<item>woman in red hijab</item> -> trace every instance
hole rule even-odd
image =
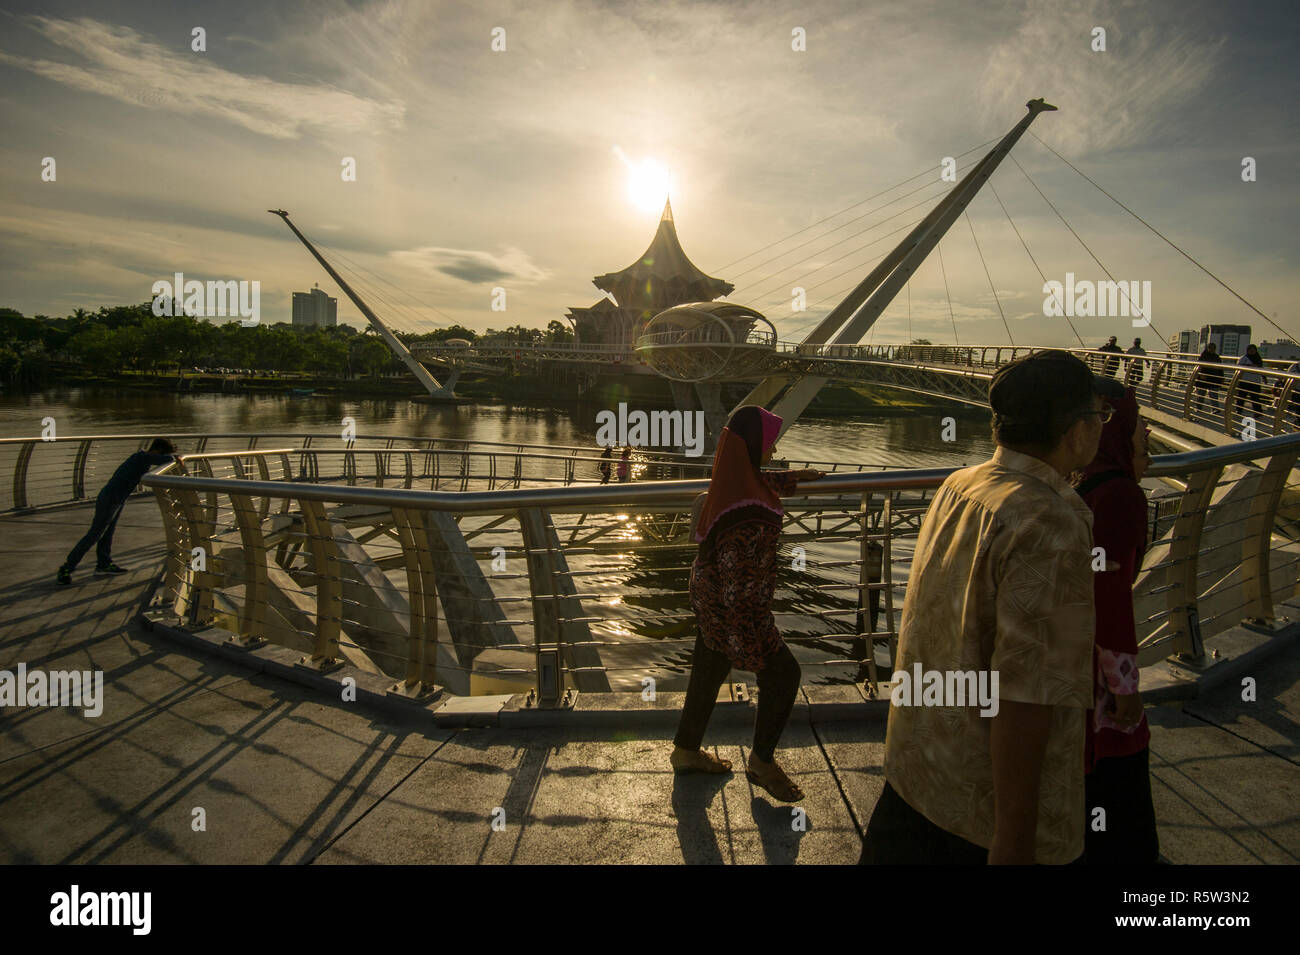
[[[729,772],[732,763],[701,751],[700,745],[720,687],[732,668],[756,673],[759,692],[754,740],[746,777],[781,801],[802,800],[803,793],[774,762],[774,750],[789,717],[800,684],[801,669],[778,632],[771,609],[775,585],[778,543],[783,512],[779,497],[792,492],[798,483],[825,476],[817,470],[765,472],[759,469],[771,460],[782,419],[754,405],[737,409],[721,434],[714,458],[709,490],[692,532],[700,547],[690,575],[690,597],[699,625],[689,686],[670,762],[676,771]]]
[[[1156,864],[1159,848],[1149,775],[1149,731],[1138,689],[1139,672],[1132,589],[1147,546],[1147,500],[1139,482],[1150,463],[1145,424],[1139,413],[1134,389],[1129,387],[1123,398],[1113,401],[1114,413],[1104,427],[1098,451],[1076,488],[1093,512],[1094,547],[1102,547],[1107,570],[1094,573],[1096,632],[1094,648],[1094,709],[1088,712],[1085,758],[1087,818],[1084,861],[1089,864]],[[1098,830],[1097,808],[1104,809],[1104,829]]]

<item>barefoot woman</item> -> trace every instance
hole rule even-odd
[[[789,717],[800,682],[800,668],[776,628],[771,610],[783,509],[778,496],[791,493],[798,482],[818,479],[825,473],[816,470],[763,472],[759,468],[771,460],[782,419],[754,405],[737,409],[719,438],[709,491],[692,536],[700,545],[690,576],[690,597],[699,625],[690,680],[670,764],[678,771],[729,772],[731,764],[699,750],[719,689],[732,667],[756,673],[759,692],[754,741],[746,776],[781,801],[798,801],[804,794],[774,762],[774,749]]]

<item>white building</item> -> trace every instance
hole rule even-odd
[[[1199,354],[1200,350],[1198,332],[1193,329],[1181,331],[1170,337],[1168,344],[1170,351],[1183,354]]]
[[[1202,325],[1199,338],[1200,349],[1204,349],[1209,342],[1215,342],[1218,354],[1225,357],[1238,357],[1244,354],[1251,339],[1251,327],[1246,325],[1226,325]]]
[[[315,286],[310,292],[294,292],[292,296],[292,324],[296,326],[335,326],[337,322],[337,299],[328,296]]]
[[[1257,344],[1262,358],[1291,361],[1300,360],[1300,344],[1287,339],[1281,339],[1275,342],[1263,342]]]

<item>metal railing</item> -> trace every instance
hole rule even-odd
[[[1089,349],[1065,349],[1088,363],[1095,373],[1108,374],[1134,387],[1142,408],[1206,429],[1210,432],[1246,440],[1300,431],[1300,375],[1272,367],[1244,367],[1228,356],[1221,364],[1201,363],[1194,357],[1179,353],[1153,351],[1139,356]],[[792,360],[824,359],[854,362],[900,363],[963,372],[988,381],[999,366],[1045,348],[1041,346],[927,345],[809,345],[779,341],[775,352]]]
[[[292,446],[297,463],[289,480],[347,480],[349,465],[343,464],[335,475],[319,466],[322,458],[347,462],[346,451],[356,457],[379,453],[384,464],[367,472],[380,485],[397,481],[408,487],[462,490],[598,482],[601,459],[591,446],[538,445],[400,435],[363,434],[344,439],[339,432],[312,434],[297,432],[219,433],[169,435],[181,455],[201,455],[208,451],[252,450],[270,443]],[[0,438],[0,512],[64,505],[91,500],[127,456],[146,447],[157,434],[111,434],[46,438]],[[632,481],[709,475],[712,459],[635,447],[630,464]],[[811,461],[790,462],[791,467],[816,467],[825,471],[870,467],[858,463]]]
[[[541,700],[557,699],[567,683],[580,690],[641,689],[647,675],[662,689],[684,688],[695,631],[686,583],[695,548],[688,535],[690,504],[708,487],[705,480],[493,490],[422,490],[389,486],[384,460],[422,453],[405,447],[353,455],[349,482],[346,450],[272,449],[194,456],[143,481],[156,494],[169,541],[163,591],[178,616],[194,627],[221,625],[243,643],[267,639],[302,651],[304,664],[326,670],[345,660],[395,679],[395,691],[418,697],[437,685],[457,694],[533,690]],[[1204,640],[1243,619],[1274,617],[1274,602],[1294,593],[1300,564],[1300,488],[1292,479],[1300,434],[1156,458],[1151,474],[1172,489],[1134,592],[1143,665],[1174,653],[1192,661],[1202,657]],[[869,693],[890,676],[914,542],[931,495],[953,468],[828,475],[787,499],[782,538],[783,568],[774,611],[810,682],[866,682]],[[340,483],[302,483],[303,454],[314,455],[318,473]]]

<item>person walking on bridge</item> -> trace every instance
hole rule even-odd
[[[782,419],[755,405],[738,408],[722,431],[715,453],[709,491],[691,532],[700,549],[691,569],[689,593],[699,623],[688,689],[670,760],[675,771],[728,772],[732,764],[699,749],[721,685],[732,668],[756,673],[759,693],[753,747],[748,761],[747,778],[780,801],[791,802],[803,799],[803,793],[775,762],[774,751],[791,712],[800,683],[801,668],[778,632],[771,608],[774,593],[782,509],[779,496],[791,494],[799,483],[824,477],[822,470],[761,471],[772,458]]]
[[[144,475],[153,467],[169,463],[174,459],[174,447],[168,439],[158,438],[153,440],[147,451],[136,451],[121,464],[97,496],[93,521],[89,530],[70,552],[57,573],[57,583],[63,585],[71,584],[71,574],[90,547],[95,544],[97,551],[96,574],[122,574],[128,571],[113,562],[111,555],[113,534],[121,509]]]
[[[1108,355],[1103,362],[1102,373],[1109,377],[1114,377],[1119,365],[1120,359]],[[1101,352],[1109,352],[1118,355],[1123,355],[1123,350],[1117,345],[1117,336],[1110,336],[1107,343],[1098,349]]]
[[[1093,513],[1093,544],[1102,551],[1105,569],[1093,573],[1096,626],[1093,654],[1093,705],[1086,718],[1085,773],[1085,815],[1079,819],[1085,835],[1085,864],[1152,865],[1159,861],[1159,846],[1149,773],[1149,730],[1139,692],[1138,650],[1132,587],[1140,571],[1147,544],[1147,498],[1139,482],[1149,466],[1148,433],[1138,409],[1135,390],[1129,387],[1123,397],[1113,401],[1115,415],[1105,424],[1096,457],[1080,474],[1075,488]],[[1091,824],[1098,807],[1105,811],[1105,827],[1099,830]]]
[[[1198,357],[1199,366],[1194,374],[1195,410],[1200,414],[1207,392],[1212,407],[1217,406],[1217,391],[1222,387],[1223,371],[1221,367],[1222,360],[1217,351],[1217,344],[1210,341]]]
[[[1237,413],[1240,417],[1243,404],[1248,400],[1251,404],[1257,426],[1262,421],[1264,411],[1262,398],[1263,376],[1255,369],[1264,368],[1264,361],[1254,343],[1248,345],[1246,353],[1239,358],[1237,364],[1246,369],[1241,372],[1236,404]]]
[[[1144,380],[1144,363],[1141,357],[1130,357],[1127,361],[1125,384],[1135,387]],[[1135,338],[1132,346],[1125,352],[1129,356],[1145,356],[1147,352],[1141,347],[1141,338]]]
[[[885,750],[885,784],[865,832],[861,862],[867,864],[1064,864],[1083,854],[1085,712],[1093,705],[1092,654],[1094,635],[1091,511],[1066,478],[1094,459],[1109,410],[1103,400],[1124,395],[1121,383],[1093,373],[1082,360],[1061,350],[1046,350],[998,368],[988,391],[997,448],[990,462],[956,471],[946,479],[927,508],[915,546],[897,646],[896,687],[915,670],[926,691],[891,695]],[[953,677],[993,688],[975,700]]]
[[[619,482],[628,482],[630,479],[630,463],[631,447],[625,447],[622,452],[617,467],[617,476]]]

